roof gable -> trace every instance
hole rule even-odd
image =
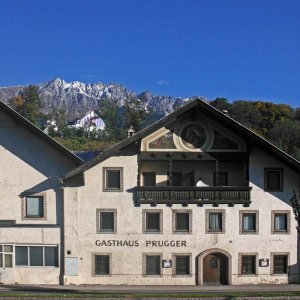
[[[138,132],[134,135],[116,144],[93,159],[72,170],[63,176],[61,180],[66,180],[76,175],[85,171],[112,156],[119,151],[129,145],[140,141],[147,136],[167,125],[169,123],[184,115],[186,113],[192,110],[200,109],[203,113],[219,122],[224,126],[228,128],[238,135],[245,137],[248,143],[256,144],[265,150],[278,158],[297,170],[300,170],[300,162],[283,151],[274,145],[236,121],[202,100],[198,99],[192,101],[165,117]]]
[[[33,134],[37,136],[48,144],[56,150],[61,153],[67,158],[71,160],[77,164],[77,165],[82,164],[83,160],[81,159],[66,148],[64,146],[57,142],[37,127],[18,113],[7,105],[1,101],[0,102],[0,111],[1,111],[6,115],[10,117],[17,125],[22,126],[28,130]]]

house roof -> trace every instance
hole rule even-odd
[[[1,101],[0,102],[0,110],[9,116],[18,124],[24,127],[37,136],[68,158],[75,162],[78,165],[83,163],[83,160],[74,154],[62,145],[49,136],[32,123],[18,113],[7,105]]]
[[[66,180],[76,175],[85,171],[103,161],[129,145],[135,143],[169,123],[171,121],[177,118],[186,112],[194,108],[198,108],[207,115],[213,117],[219,121],[225,126],[227,126],[245,138],[247,141],[258,145],[265,150],[278,158],[297,170],[300,170],[300,162],[271,143],[228,116],[202,100],[198,99],[192,101],[165,117],[152,124],[138,132],[134,135],[120,142],[103,152],[93,159],[75,168],[64,175],[61,179]]]

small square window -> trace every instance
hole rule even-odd
[[[173,231],[176,233],[191,233],[191,211],[189,210],[187,211],[173,211]]]
[[[13,246],[11,245],[0,245],[0,268],[12,268],[13,266],[12,258],[13,256]]]
[[[111,255],[109,254],[94,254],[93,257],[93,261],[94,265],[93,272],[94,276],[101,275],[99,276],[104,276],[111,275]]]
[[[255,275],[257,274],[256,261],[256,255],[242,255],[241,258],[241,275]]]
[[[156,186],[156,173],[154,172],[143,172],[144,186]]]
[[[283,233],[289,233],[290,231],[290,212],[288,211],[272,211],[272,233],[278,234]]]
[[[114,209],[98,209],[97,212],[97,233],[116,233],[116,210]]]
[[[283,191],[283,169],[281,168],[265,168],[265,172],[264,176],[265,182],[265,190],[268,191],[275,191],[273,192],[279,191]]]
[[[287,253],[271,253],[272,265],[272,274],[275,275],[283,275],[288,273],[288,268],[289,254]]]
[[[191,255],[189,254],[174,254],[173,257],[174,264],[173,271],[173,276],[190,276],[191,274]]]
[[[44,216],[44,200],[42,196],[29,196],[31,197],[26,197],[26,217],[29,218],[43,218]]]
[[[143,232],[146,233],[161,233],[162,231],[162,211],[160,210],[143,210]]]
[[[123,168],[103,168],[103,179],[104,191],[109,192],[119,192],[123,191]]]
[[[224,233],[225,231],[225,211],[223,210],[206,210],[206,233]]]
[[[161,255],[159,254],[145,254],[144,257],[144,275],[149,276],[161,276]]]

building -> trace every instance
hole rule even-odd
[[[105,124],[103,120],[99,117],[95,111],[91,111],[87,113],[81,118],[79,118],[79,117],[72,121],[68,123],[68,127],[71,128],[79,129],[81,128],[85,128],[87,132],[99,131],[104,130],[105,126]]]
[[[195,100],[159,121],[144,129],[87,162],[67,173],[62,178],[64,185],[64,206],[65,284],[183,285],[284,283],[299,281],[299,264],[297,254],[297,224],[289,201],[300,188],[300,163],[268,142],[203,101]]]
[[[0,175],[0,282],[7,283],[113,284],[144,285],[175,285],[283,283],[299,281],[299,275],[297,223],[293,215],[290,201],[300,189],[300,163],[268,142],[203,101],[195,100],[88,161],[83,162],[4,104],[0,103],[0,146],[2,171]]]
[[[60,266],[64,264],[63,239],[63,191],[58,179],[65,173],[83,162],[81,160],[2,102],[0,102],[0,158],[1,162],[0,185],[0,283],[59,283],[63,276]]]

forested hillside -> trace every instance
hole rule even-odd
[[[136,132],[164,116],[148,108],[142,100],[133,95],[125,99],[121,106],[119,100],[113,98],[103,101],[99,100],[95,110],[105,123],[105,130],[94,132],[88,130],[89,124],[85,127],[77,129],[67,127],[67,113],[62,109],[52,109],[50,113],[46,114],[41,113],[41,100],[38,92],[38,88],[34,86],[28,86],[21,91],[17,96],[13,97],[9,100],[9,104],[22,115],[38,126],[43,129],[48,120],[55,120],[57,129],[49,128],[49,134],[71,150],[97,150],[102,151],[119,141],[126,138],[128,129],[131,125]],[[225,98],[218,98],[210,102],[211,105],[268,140],[295,158],[300,160],[300,107],[294,108],[284,104],[275,104],[270,102],[241,100],[230,102]],[[184,103],[174,103],[173,110],[178,108]]]

